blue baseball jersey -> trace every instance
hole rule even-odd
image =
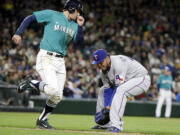
[[[72,41],[76,39],[77,32],[78,28],[78,24],[73,21],[67,19],[63,12],[59,12],[51,10],[41,10],[43,11],[38,11],[33,13],[35,16],[38,23],[45,23],[44,32],[43,38],[40,44],[40,48],[49,51],[59,53],[61,54],[66,55],[68,46]]]
[[[158,79],[157,84],[158,84],[160,89],[171,90],[172,88],[172,86],[173,80],[171,75],[165,76],[167,75],[161,74]]]

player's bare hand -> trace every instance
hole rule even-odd
[[[12,38],[13,42],[16,44],[20,44],[22,40],[21,36],[15,34]]]
[[[77,22],[79,26],[83,26],[85,20],[84,17],[80,16],[77,17]]]

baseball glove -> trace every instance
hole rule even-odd
[[[102,109],[99,113],[98,111],[95,115],[95,122],[100,125],[104,125],[108,123],[110,121],[109,114],[109,109],[103,108],[105,109]]]

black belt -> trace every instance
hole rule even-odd
[[[59,54],[52,55],[54,54],[51,52],[47,52],[48,55],[57,57],[61,58],[65,57],[63,55]]]

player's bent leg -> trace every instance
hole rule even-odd
[[[52,107],[56,107],[57,104],[61,101],[63,96],[61,95],[63,94],[59,93],[58,94],[50,97],[46,104]]]
[[[25,81],[26,85],[24,86],[29,87],[32,89],[35,89],[40,91],[51,97],[58,95],[59,91],[57,87],[46,83],[42,81],[32,80],[27,83]]]
[[[96,106],[96,113],[101,111],[104,107],[104,87],[101,87],[99,90],[97,101]]]
[[[56,129],[48,123],[47,118],[50,113],[51,115],[51,112],[55,109],[57,104],[59,103],[62,98],[62,95],[59,91],[57,95],[54,95],[52,96],[47,100],[46,105],[43,111],[37,121],[36,124],[37,127],[43,129]]]
[[[60,99],[61,98],[57,98],[56,98],[55,102],[50,99],[48,100],[44,109],[39,118],[37,119],[36,126],[41,129],[56,129],[54,127],[50,125],[47,118],[50,113],[51,115],[51,113],[55,108],[58,102],[60,102]],[[55,99],[54,97],[53,99]],[[58,99],[59,99],[58,101],[57,99]]]
[[[27,90],[32,91],[36,91],[34,92],[40,93],[40,90],[32,84],[30,80],[29,79],[25,79],[27,80],[21,82],[18,86],[17,89],[18,93],[22,93],[26,91]]]
[[[21,93],[27,90],[39,92],[37,93],[41,92],[40,91],[48,95],[49,96],[59,95],[58,94],[59,90],[58,92],[57,88],[45,83],[46,82],[34,80],[26,80],[22,82],[21,82],[18,87],[17,89],[18,93]]]
[[[52,126],[47,123],[47,118],[50,113],[54,110],[56,106],[60,101],[62,99],[59,93],[61,92],[61,93],[63,92],[64,84],[66,77],[66,73],[64,61],[63,59],[59,61],[57,58],[51,58],[47,57],[47,53],[42,50],[38,53],[36,65],[36,69],[40,76],[41,76],[42,82],[39,83],[39,87],[40,91],[44,93],[50,97],[42,113],[37,121],[37,126],[39,127],[44,125],[44,124],[51,129]],[[55,65],[50,63],[54,63],[55,61]],[[45,128],[46,130],[46,127],[43,127],[43,129]]]
[[[112,124],[112,126],[118,128],[121,132],[123,129],[123,123],[122,119],[127,100],[127,97],[131,96],[135,96],[147,91],[149,89],[150,83],[150,79],[149,75],[145,75],[145,76],[135,78],[128,81],[117,88],[116,92],[112,101],[110,113],[110,120]]]
[[[47,118],[50,113],[55,109],[57,104],[59,103],[62,98],[62,94],[58,94],[56,95],[55,95],[49,98],[51,99],[47,100],[46,105],[42,113],[38,119],[36,124],[37,126],[38,127],[42,129],[56,129],[48,123]]]
[[[47,95],[51,97],[57,97],[55,96],[59,95],[59,90],[55,87],[51,86],[53,85],[46,84],[43,88],[42,86],[42,91]]]
[[[110,120],[112,124],[112,127],[115,127],[121,131],[123,131],[123,121],[122,119],[124,112],[127,100],[127,96],[122,92],[118,94],[115,94],[111,105],[110,114]],[[108,131],[108,132],[112,132],[110,130],[114,129],[112,128],[111,127]],[[122,99],[120,103],[119,102],[120,100],[118,99]]]
[[[46,83],[42,82],[39,83],[39,89],[44,93],[49,96],[49,100],[48,100],[44,109],[42,113],[38,119],[36,124],[37,126],[38,127],[42,129],[56,129],[48,123],[47,118],[50,113],[54,110],[56,106],[60,101],[62,98],[63,87],[61,88],[59,88],[57,84],[58,84],[59,80],[58,82],[55,78],[54,80],[50,79],[53,77],[49,77],[51,78],[47,78],[50,80],[45,79]],[[53,71],[52,74],[54,73]]]

